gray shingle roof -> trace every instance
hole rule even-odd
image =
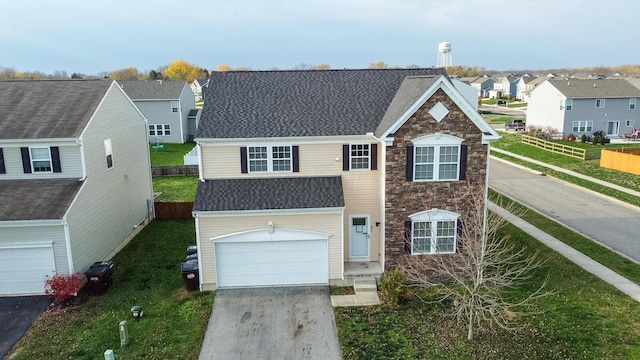
[[[337,207],[345,207],[342,184],[340,176],[328,176],[326,177],[295,177],[271,178],[214,179],[199,183],[194,206],[194,211],[224,211],[257,210],[303,209]]]
[[[309,136],[360,135],[375,131],[405,77],[417,75],[447,75],[442,68],[422,69],[384,69],[281,71],[247,71],[213,72],[209,81],[210,86],[204,90],[206,99],[196,138],[243,138]]]
[[[552,79],[548,82],[552,85],[568,98],[611,98],[640,97],[640,90],[624,79],[576,79],[558,80]]]
[[[409,108],[412,105],[431,87],[439,76],[412,76],[404,79],[401,85],[388,108],[383,118],[375,132],[375,136],[379,137],[401,117]]]
[[[158,80],[151,80],[147,81],[143,80],[139,81],[118,81],[127,95],[133,100],[178,100],[187,82]]]
[[[79,137],[89,120],[96,110],[112,82],[104,80],[32,80],[28,81],[0,81],[0,139],[11,139],[68,138]]]
[[[0,182],[0,221],[23,220],[38,220],[61,219],[64,215],[81,186],[82,182],[75,179],[37,179],[35,180],[4,180]]]

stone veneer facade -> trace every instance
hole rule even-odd
[[[396,267],[405,254],[404,225],[412,214],[431,209],[441,209],[463,214],[469,213],[467,198],[471,191],[469,184],[485,184],[486,179],[487,151],[488,146],[481,143],[482,133],[458,106],[450,98],[443,90],[439,88],[431,98],[395,132],[393,145],[386,147],[386,171],[385,196],[386,200],[385,265],[386,270]],[[456,181],[432,181],[414,182],[406,180],[407,145],[412,145],[412,140],[438,132],[465,139],[461,145],[467,145],[467,179]],[[439,101],[449,110],[449,114],[438,123],[428,112]]]

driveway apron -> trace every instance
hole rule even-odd
[[[273,287],[246,289],[227,289],[217,290],[212,313],[199,358],[203,360],[218,359],[321,359],[326,360],[341,359],[334,314],[330,299],[329,288],[325,286],[305,286],[301,287]]]
[[[3,359],[11,349],[19,340],[51,302],[49,298],[42,296],[23,296],[21,297],[0,297],[0,359]]]

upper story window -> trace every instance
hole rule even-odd
[[[596,99],[595,102],[595,107],[598,108],[604,108],[605,106],[605,99]]]
[[[634,98],[630,98],[629,101],[629,110],[635,110],[636,108],[636,100],[638,99]]]
[[[566,111],[571,111],[573,106],[573,99],[567,99],[565,103],[565,107]]]
[[[246,149],[248,167],[246,172],[252,173],[259,172],[289,172],[293,171],[293,153],[292,146],[284,145],[286,146],[250,146],[242,149]]]
[[[173,113],[177,113],[179,109],[179,102],[177,101],[171,101],[171,109]]]
[[[113,155],[111,139],[110,138],[105,140],[104,141],[105,155],[106,159],[107,169],[111,169],[113,166]]]
[[[350,170],[359,169],[369,169],[370,159],[370,144],[350,144]]]
[[[411,254],[441,254],[456,253],[458,222],[459,214],[443,210],[433,209],[409,216],[411,220],[407,223],[407,231],[410,236],[410,240],[411,250]]]
[[[59,148],[57,147],[22,147],[21,151],[24,173],[50,173],[52,172],[57,173],[61,172],[61,168]]]
[[[347,144],[343,145],[343,171],[356,170],[377,170],[377,154],[378,144],[374,143],[369,144],[365,143],[360,143],[358,144]]]
[[[413,172],[411,180],[416,181],[442,181],[459,180],[462,172],[461,159],[462,139],[449,135],[435,134],[422,137],[413,141]],[[465,165],[466,167],[466,146],[465,148]]]

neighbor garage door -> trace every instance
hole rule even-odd
[[[44,294],[44,288],[45,276],[51,276],[55,269],[53,250],[51,244],[26,248],[14,247],[8,247],[0,248],[0,295]]]
[[[266,286],[316,284],[328,284],[328,269],[327,240],[292,240],[290,241],[237,242],[224,242],[215,244],[218,287],[233,287]]]

